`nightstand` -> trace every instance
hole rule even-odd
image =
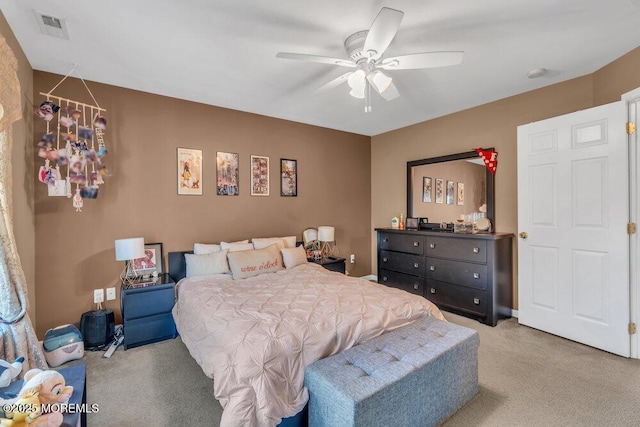
[[[171,311],[175,303],[175,282],[167,273],[161,273],[156,280],[141,280],[133,284],[122,284],[120,294],[124,333],[124,340],[123,345],[125,350],[130,348],[168,339],[174,339],[177,335],[176,328]]]
[[[344,274],[346,270],[346,259],[337,257],[334,259],[326,258],[319,260],[311,260],[308,262],[312,262],[322,266],[326,269],[332,271],[339,272]]]

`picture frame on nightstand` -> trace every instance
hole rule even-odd
[[[145,257],[139,258],[133,260],[133,273],[137,276],[147,276],[156,272],[159,274],[164,272],[163,251],[163,247],[162,243],[150,243],[145,245]]]

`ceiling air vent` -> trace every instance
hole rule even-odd
[[[66,24],[64,19],[55,17],[38,11],[34,11],[40,30],[42,34],[67,40],[69,40],[69,36]]]

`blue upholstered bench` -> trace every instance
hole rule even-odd
[[[310,427],[375,426],[435,426],[450,416],[478,393],[478,375],[477,352],[480,340],[476,331],[429,317],[425,317],[409,325],[384,334],[336,355],[320,360],[308,366],[305,372],[305,384],[309,391],[309,423]]]

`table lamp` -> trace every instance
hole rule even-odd
[[[120,239],[115,241],[115,252],[117,261],[125,261],[125,266],[120,276],[122,282],[130,284],[133,282],[137,275],[133,265],[133,260],[144,257],[145,255],[144,238],[128,238],[126,239]]]
[[[320,226],[318,229],[318,239],[322,245],[321,249],[323,258],[327,258],[328,256],[333,255],[333,249],[332,244],[335,240],[335,228],[331,226]]]

